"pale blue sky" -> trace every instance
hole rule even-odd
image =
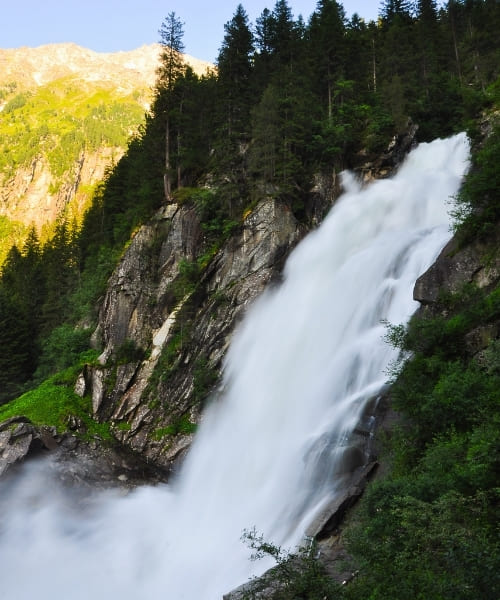
[[[134,49],[142,45],[157,42],[159,38],[158,33],[161,23],[167,14],[174,12],[184,23],[184,44],[187,53],[200,59],[214,62],[224,36],[224,24],[231,19],[239,2],[231,0],[214,0],[210,2],[195,0],[11,0],[4,3],[0,12],[0,48],[32,47],[55,42],[72,42],[99,52],[109,52]],[[367,20],[376,19],[380,4],[380,0],[345,0],[342,4],[349,18],[355,11]],[[273,9],[276,0],[242,0],[242,4],[253,24],[264,8]],[[300,14],[307,20],[317,5],[317,0],[288,0],[295,18]]]

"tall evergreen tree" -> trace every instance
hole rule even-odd
[[[178,100],[175,93],[175,85],[177,81],[184,73],[185,68],[182,55],[184,50],[183,37],[183,24],[180,19],[176,17],[175,12],[171,12],[164,20],[159,31],[162,50],[158,72],[156,110],[163,112],[165,131],[165,163],[164,186],[165,199],[170,202],[172,191],[172,164],[171,155],[173,147],[173,142],[170,129],[173,111],[178,110]]]
[[[238,205],[247,195],[246,165],[247,157],[247,148],[250,138],[250,108],[253,100],[252,93],[253,56],[254,52],[253,37],[249,26],[248,17],[242,5],[239,4],[231,20],[224,25],[225,35],[217,60],[218,71],[217,82],[218,114],[218,128],[214,145],[214,154],[212,163],[219,182],[219,194],[231,216]]]
[[[409,100],[418,90],[418,64],[415,54],[415,34],[410,3],[405,0],[387,0],[382,4],[381,17],[378,72],[380,84],[377,89],[391,113],[398,129],[405,128],[409,114]]]
[[[383,20],[390,24],[395,20],[400,19],[408,19],[411,17],[412,9],[412,3],[408,0],[384,0],[380,10],[380,15]]]
[[[292,12],[287,0],[277,0],[273,9],[269,23],[270,27],[270,44],[271,54],[275,59],[276,66],[285,65],[291,70],[294,68],[294,60],[298,58],[298,42],[300,39],[300,30],[294,21]]]
[[[334,85],[336,80],[345,78],[346,47],[345,28],[345,13],[343,7],[334,0],[319,0],[315,11],[310,19],[308,30],[309,51],[311,55],[311,63],[315,71],[315,79],[322,85],[321,95],[325,98],[327,118],[331,123],[333,112],[333,95]]]
[[[35,356],[33,338],[33,333],[26,314],[21,308],[10,296],[10,290],[4,286],[0,286],[0,405],[22,393],[23,385],[33,374],[35,367]]]
[[[224,117],[223,127],[228,138],[236,137],[242,139],[248,137],[249,119],[250,108],[252,100],[251,81],[253,68],[252,57],[254,51],[253,36],[249,27],[248,17],[242,5],[239,4],[232,19],[224,25],[225,35],[217,60],[218,80],[218,86],[224,107],[223,111]]]

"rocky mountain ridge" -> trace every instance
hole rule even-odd
[[[99,53],[72,43],[44,44],[36,48],[24,47],[13,49],[0,49],[0,86],[15,82],[24,89],[41,86],[64,77],[71,77],[80,82],[107,84],[124,93],[131,93],[138,88],[154,86],[161,48],[159,44],[145,45],[135,50],[110,53]],[[185,61],[196,73],[202,74],[211,67],[210,63],[185,55]]]

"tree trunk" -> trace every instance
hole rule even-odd
[[[171,200],[171,191],[170,168],[170,126],[168,117],[167,116],[165,135],[165,163],[164,186],[165,200],[170,203]]]

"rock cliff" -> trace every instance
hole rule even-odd
[[[304,232],[287,206],[271,198],[260,202],[241,224],[239,231],[224,244],[201,272],[199,281],[193,284],[183,273],[190,266],[196,270],[205,250],[201,228],[195,209],[186,206],[168,205],[156,214],[153,220],[138,231],[111,278],[100,313],[99,325],[94,337],[105,347],[99,359],[101,366],[89,368],[82,376],[91,395],[94,415],[97,419],[111,421],[115,436],[124,444],[156,464],[169,468],[188,446],[208,394],[219,381],[223,358],[235,325],[249,304],[279,273],[285,257]],[[123,348],[129,348],[131,355],[121,358]]]
[[[36,226],[39,233],[45,225],[53,223],[62,215],[78,218],[88,206],[90,200],[88,190],[104,179],[105,169],[123,155],[124,148],[104,147],[94,152],[83,151],[62,185],[54,192],[55,179],[45,158],[41,155],[36,156],[29,165],[18,168],[12,178],[0,176],[0,214],[13,221]]]

